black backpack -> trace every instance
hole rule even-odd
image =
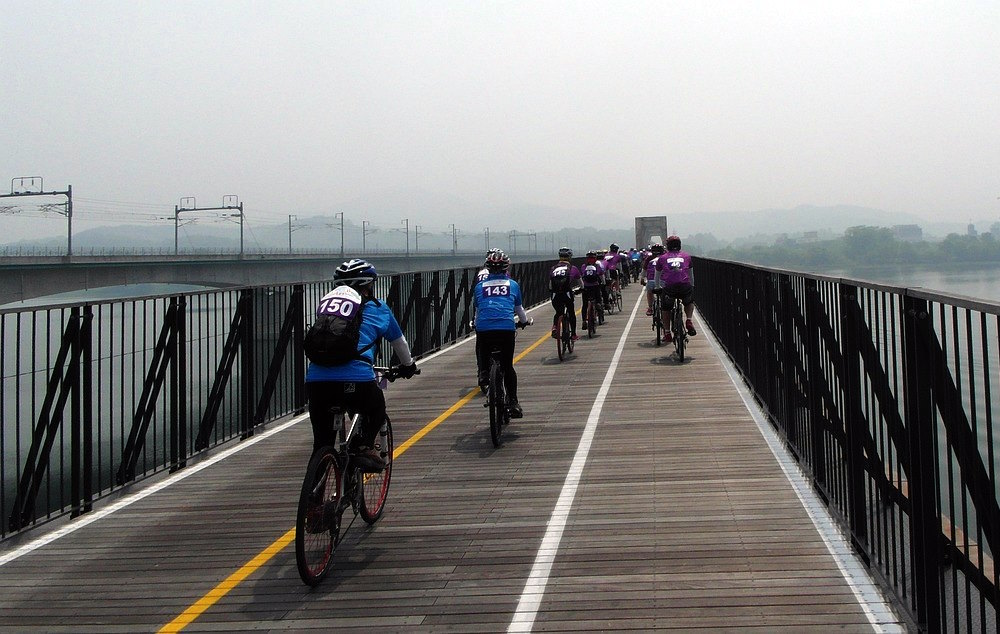
[[[550,273],[550,291],[556,293],[570,291],[570,263],[555,265]]]
[[[361,355],[375,345],[375,340],[360,350],[358,348],[364,303],[361,303],[361,309],[348,318],[338,315],[325,314],[317,315],[315,322],[310,326],[303,340],[304,351],[309,361],[322,366],[333,366],[342,365],[355,360],[370,361]]]

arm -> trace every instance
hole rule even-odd
[[[520,322],[524,323],[528,323],[529,319],[522,305],[515,305],[515,313],[520,321]]]
[[[410,349],[406,341],[404,336],[400,336],[400,337],[390,342],[392,348],[399,360],[401,365],[407,366],[413,364],[413,361]]]

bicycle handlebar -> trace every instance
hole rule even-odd
[[[396,366],[392,367],[374,367],[375,372],[379,374],[384,378],[390,382],[392,382],[401,376],[399,372],[400,366]],[[414,375],[419,375],[421,372],[421,368],[416,368]]]

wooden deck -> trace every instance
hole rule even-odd
[[[770,450],[704,332],[692,339],[687,363],[675,363],[668,347],[655,348],[642,309],[637,313],[605,401],[559,539],[546,541],[554,558],[543,581],[531,573],[599,391],[639,292],[634,286],[626,290],[626,313],[610,317],[594,340],[581,339],[573,357],[560,364],[548,339],[517,363],[525,419],[513,422],[500,449],[493,449],[481,397],[476,396],[397,457],[386,514],[372,530],[357,521],[336,554],[337,570],[317,589],[305,588],[296,574],[293,546],[283,548],[212,602],[204,596],[292,529],[300,481],[312,442],[308,422],[295,424],[108,516],[0,566],[0,631],[130,632],[157,631],[191,608],[184,631],[340,631],[345,630],[504,631],[516,617],[536,630],[646,630],[871,632],[874,627]],[[421,364],[422,376],[392,385],[387,393],[397,448],[476,387],[471,342]],[[546,307],[533,313],[538,324],[518,336],[519,351],[546,335],[551,312]],[[529,577],[533,580],[521,612],[517,611]]]

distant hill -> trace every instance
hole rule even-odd
[[[921,219],[910,214],[887,212],[870,208],[843,205],[829,206],[801,205],[791,209],[767,209],[747,212],[695,213],[668,214],[669,230],[679,232],[681,236],[702,233],[710,233],[720,240],[726,242],[750,236],[770,236],[784,234],[797,234],[811,231],[839,235],[850,226],[867,225],[888,227],[901,224],[926,224]]]
[[[414,188],[397,188],[335,204],[328,208],[299,212],[292,225],[292,246],[298,250],[340,250],[339,212],[344,214],[344,243],[347,250],[359,251],[363,241],[369,249],[406,249],[406,223],[408,219],[410,250],[447,250],[452,248],[452,228],[454,223],[460,250],[485,248],[487,227],[490,234],[490,246],[551,253],[564,243],[579,251],[616,242],[625,246],[633,241],[633,218],[600,210],[570,209],[524,203],[499,205],[486,202],[474,203],[455,196]],[[794,208],[708,213],[666,212],[669,229],[703,247],[704,252],[733,242],[770,244],[779,236],[816,232],[821,240],[839,237],[848,227],[862,225],[889,227],[900,224],[920,224],[926,239],[937,240],[951,233],[965,234],[968,222],[927,223],[914,215],[848,205],[825,206],[801,205]],[[173,222],[154,225],[118,225],[84,229],[81,223],[73,235],[74,250],[131,249],[174,250]],[[244,229],[244,247],[249,251],[284,251],[288,248],[289,228],[286,214],[249,208]],[[236,222],[215,223],[199,221],[180,227],[179,242],[181,251],[219,249],[231,251],[239,249],[239,228]],[[54,235],[0,244],[0,248],[44,248],[58,250],[65,246],[65,235]],[[985,232],[993,221],[982,221],[978,229]],[[520,234],[512,246],[509,233],[513,230]],[[362,236],[362,221],[368,222]]]

